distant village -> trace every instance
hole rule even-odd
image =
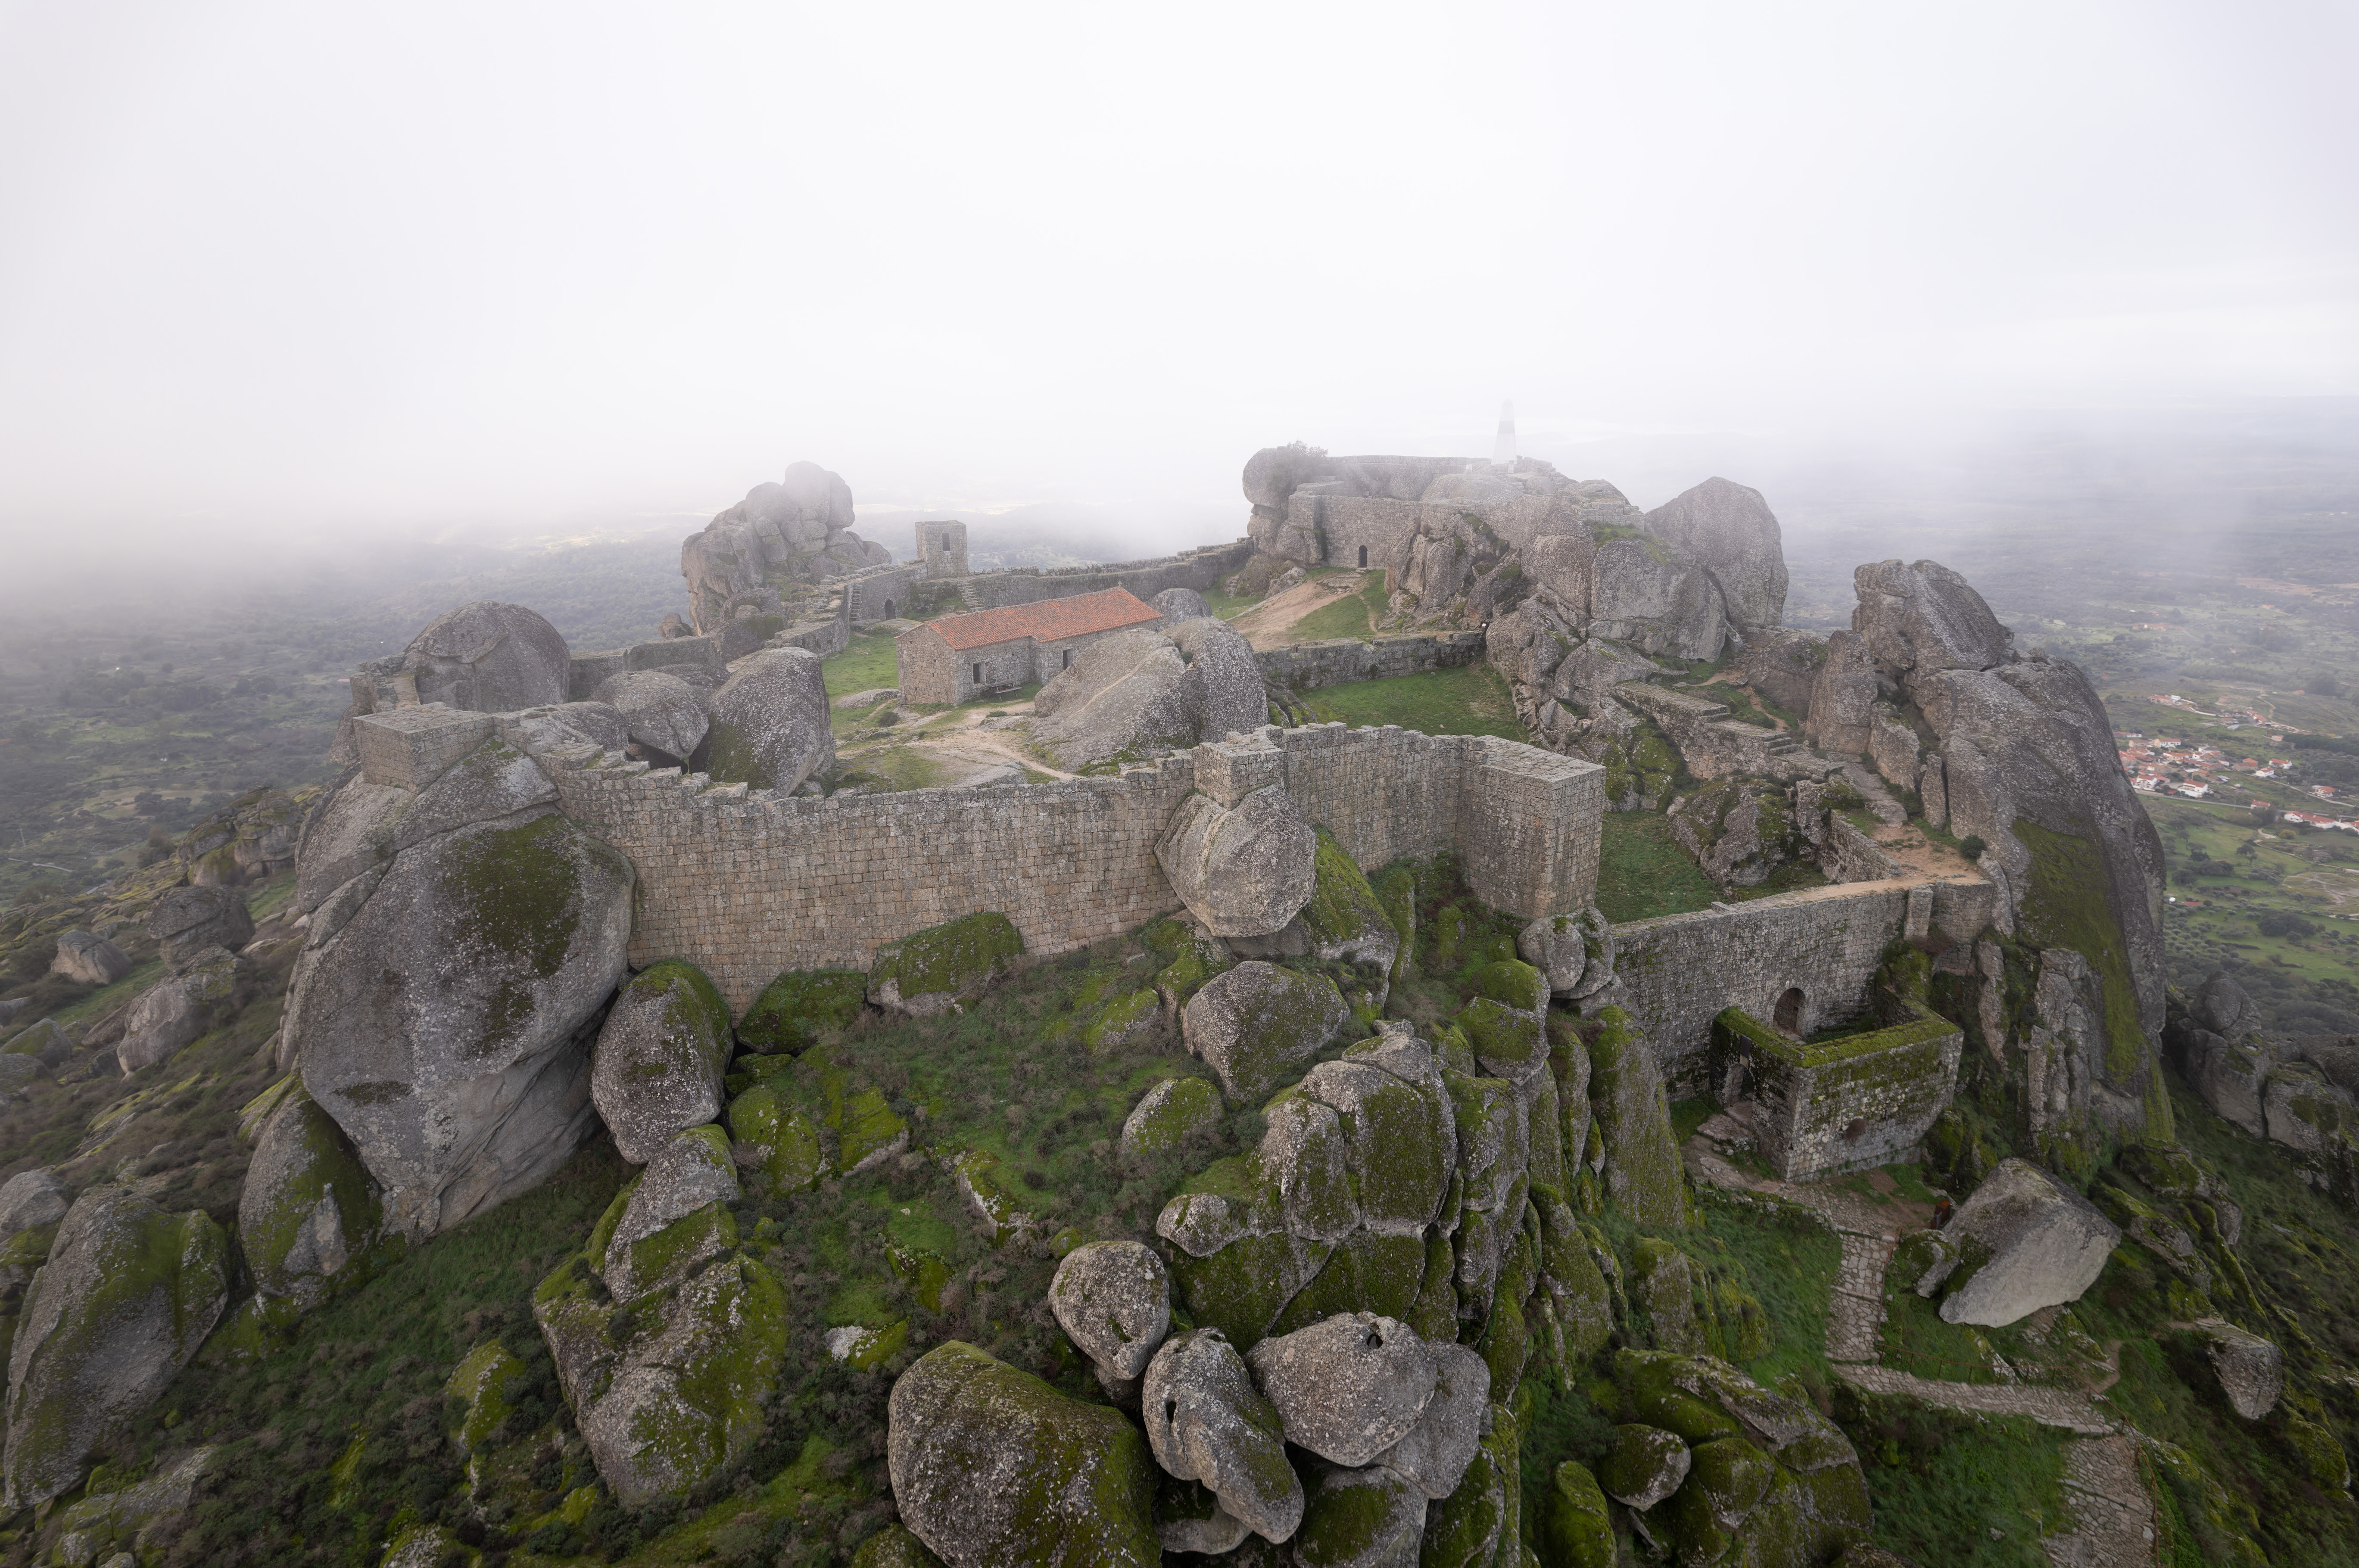
[[[2235,756],[2213,745],[2117,730],[2115,738],[2121,762],[2137,792],[2192,799],[2228,799],[2237,778],[2285,779],[2295,765],[2292,758],[2277,756]],[[2230,730],[2268,724],[2263,715],[2224,708],[2215,715],[2174,694],[2150,697],[2156,704],[2222,723]],[[2359,833],[2359,821],[2321,813],[2284,811],[2279,818],[2287,823]],[[2333,802],[2338,793],[2334,786],[2321,784],[2308,786],[2307,793],[2321,801]],[[2290,728],[2279,726],[2267,739],[2272,745],[2282,744]]]

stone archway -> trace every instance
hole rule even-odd
[[[1779,1031],[1798,1038],[1801,1036],[1806,1000],[1804,992],[1799,988],[1788,988],[1778,999],[1775,1010],[1773,1023]]]

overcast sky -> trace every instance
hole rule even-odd
[[[1875,438],[2007,408],[2359,393],[2359,9],[2346,4],[1654,4],[1230,5],[269,5],[0,0],[0,529],[19,562],[35,535],[252,541],[393,527],[519,532],[702,517],[800,457],[842,471],[863,503],[980,507],[1056,499],[1244,520],[1236,473],[1254,448],[1299,438],[1341,451],[1486,452],[1499,399],[1516,401],[1525,449],[1576,470],[1583,439],[1706,430]]]

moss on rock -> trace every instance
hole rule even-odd
[[[976,998],[1008,971],[1025,949],[1021,935],[1004,914],[984,911],[922,930],[886,946],[868,972],[867,995],[870,1001],[919,1017],[950,1011],[960,1003]]]
[[[1608,1007],[1598,1014],[1598,1032],[1586,1043],[1592,1069],[1589,1095],[1605,1147],[1607,1188],[1616,1202],[1636,1224],[1655,1228],[1685,1227],[1691,1222],[1683,1171],[1670,1121],[1668,1099],[1644,1037],[1634,1022],[1620,1007]]]
[[[816,1043],[821,1032],[843,1029],[854,1022],[866,1003],[867,973],[848,968],[786,971],[768,984],[735,1027],[739,1043],[756,1053],[796,1054]]]
[[[1593,1474],[1584,1465],[1570,1460],[1557,1465],[1544,1497],[1538,1523],[1538,1556],[1546,1568],[1615,1568],[1617,1548],[1607,1501]]]

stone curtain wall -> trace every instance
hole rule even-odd
[[[1615,925],[1616,975],[1629,993],[1624,1004],[1646,1032],[1660,1071],[1683,1094],[1705,1088],[1713,1018],[1734,1006],[1764,1020],[1776,1018],[1779,998],[1791,987],[1804,992],[1800,1035],[1860,1018],[1868,1010],[1869,987],[1886,945],[1905,928],[1908,889],[1872,882],[1831,894],[1817,890]]]
[[[948,580],[947,585],[959,593],[968,610],[984,610],[1074,596],[1120,587],[1146,601],[1169,588],[1183,587],[1208,593],[1223,580],[1244,568],[1254,553],[1250,539],[1241,539],[1230,545],[1207,546],[1169,557],[1049,570],[1014,568]]]
[[[633,964],[679,957],[700,965],[740,1011],[784,969],[867,966],[878,945],[962,914],[994,909],[1008,914],[1035,953],[1052,954],[1124,932],[1180,906],[1153,854],[1172,814],[1195,785],[1197,756],[1180,752],[1115,778],[820,799],[779,798],[636,763],[598,763],[558,772],[566,814],[631,859],[641,878]],[[1455,849],[1464,856],[1476,893],[1498,907],[1534,916],[1579,909],[1593,896],[1603,770],[1496,738],[1430,737],[1397,729],[1349,730],[1340,724],[1266,732],[1283,751],[1288,792],[1307,819],[1328,827],[1364,867]]]
[[[1478,662],[1484,653],[1484,634],[1479,631],[1434,635],[1387,637],[1364,641],[1346,639],[1318,642],[1257,652],[1256,657],[1265,676],[1298,691],[1375,678],[1382,678],[1460,667]]]
[[[874,569],[844,581],[849,620],[855,624],[912,615],[917,584],[929,577],[927,566],[922,561]]]

